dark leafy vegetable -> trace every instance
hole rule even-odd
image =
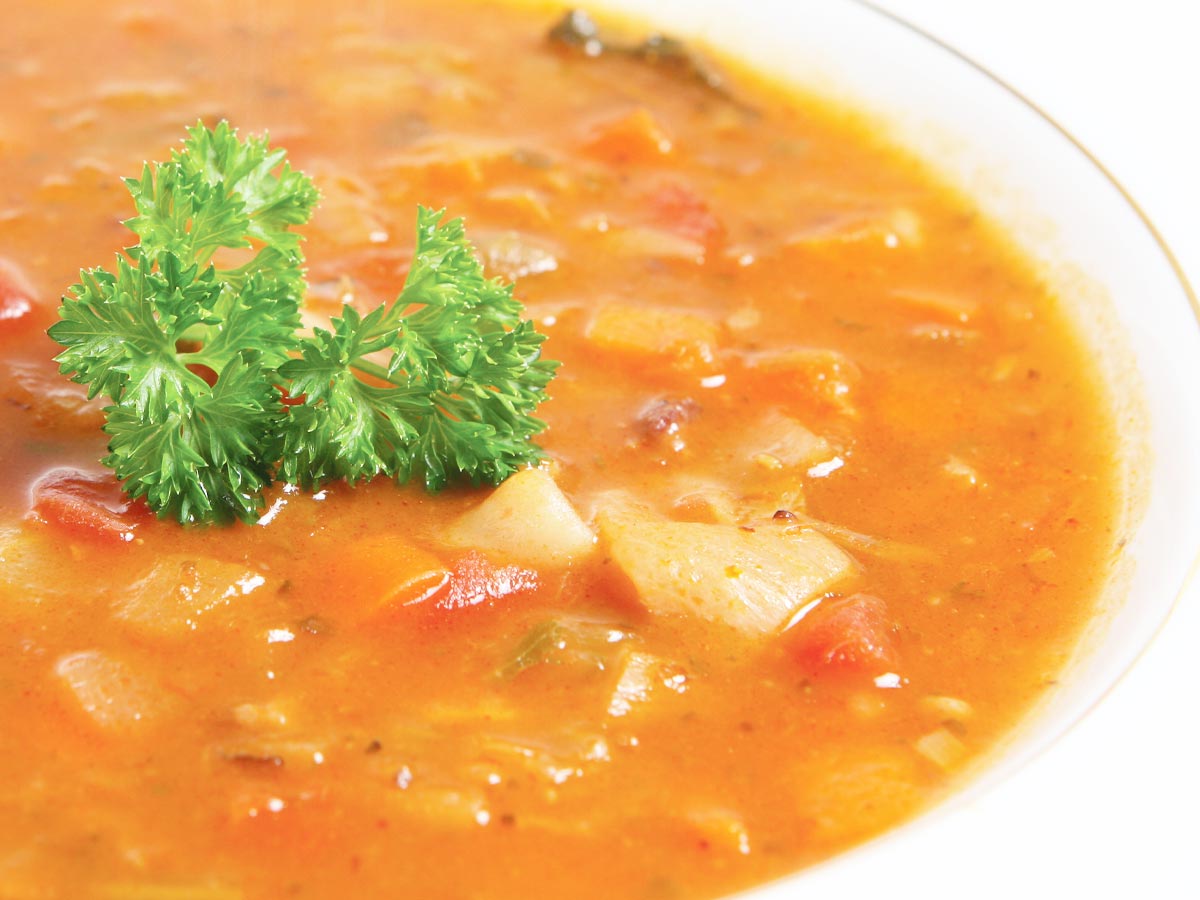
[[[594,58],[607,54],[638,60],[660,68],[707,88],[727,100],[737,103],[722,73],[678,39],[658,33],[651,34],[639,42],[624,42],[603,33],[588,13],[578,9],[568,10],[547,34],[551,42]]]

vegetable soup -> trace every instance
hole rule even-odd
[[[997,228],[861,117],[643,27],[549,7],[423,0],[390,3],[68,2],[8,9],[0,43],[0,397],[0,444],[9,482],[0,509],[0,896],[213,900],[285,897],[717,897],[833,856],[921,812],[958,786],[1054,684],[1095,604],[1120,540],[1116,429],[1100,379],[1060,300]],[[512,466],[470,468],[471,441],[447,455],[467,476],[429,479],[432,440],[420,445],[411,482],[333,466],[327,479],[296,462],[306,436],[259,464],[265,494],[234,484],[244,522],[180,525],[177,505],[158,517],[101,463],[118,443],[108,397],[60,374],[51,328],[70,285],[129,245],[134,207],[121,179],[225,128],[278,146],[321,194],[310,222],[286,232],[303,237],[303,328],[325,329],[388,304],[436,309],[449,289],[410,295],[431,240],[461,217],[495,293],[511,282],[536,333],[509,362],[538,372],[536,419],[520,419]],[[203,486],[217,443],[241,437],[234,419],[213,426],[209,450],[148,466]],[[414,376],[416,356],[390,367],[368,353],[365,385]],[[133,342],[109,340],[115,383],[132,383]],[[311,376],[277,411],[309,410],[328,385]],[[490,361],[453,322],[429,339]],[[433,407],[457,423],[454,380]],[[266,349],[234,347],[247,367]],[[416,333],[417,312],[392,328]]]

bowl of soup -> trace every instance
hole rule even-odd
[[[31,103],[0,121],[2,438],[11,486],[1,503],[0,759],[9,789],[0,805],[0,895],[215,899],[281,896],[710,897],[757,889],[763,898],[878,882],[869,854],[908,842],[917,861],[937,850],[914,819],[993,785],[1064,731],[1125,671],[1164,620],[1200,544],[1197,319],[1168,256],[1122,193],[1069,138],[983,72],[864,5],[828,2],[810,6],[608,2],[590,9],[418,1],[338,7],[213,2],[183,18],[164,7],[64,5],[11,15],[0,88]],[[170,155],[194,124],[270,137],[322,195],[304,227],[305,329],[393,302],[413,266],[417,205],[463,219],[487,274],[510,283],[558,369],[539,408],[542,461],[488,487],[455,481],[436,493],[396,479],[268,485],[255,522],[183,526],[128,499],[104,465],[109,401],[61,374],[47,330],[79,277],[130,245],[132,202],[121,180]],[[56,49],[66,21],[79,35],[70,66]]]

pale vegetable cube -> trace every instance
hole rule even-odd
[[[454,830],[488,825],[491,818],[482,789],[473,785],[453,783],[449,784],[430,783],[426,780],[417,778],[406,767],[402,767],[395,780],[396,787],[400,790],[396,807],[400,815],[417,820],[424,826]]]
[[[551,664],[562,670],[572,669],[584,672],[603,671],[612,666],[620,645],[634,638],[631,632],[612,622],[564,616],[536,624],[523,638],[511,657],[497,672],[501,677],[511,678],[535,666]]]
[[[972,705],[966,701],[956,697],[943,695],[927,695],[921,699],[921,708],[929,713],[946,721],[963,722],[971,718],[974,712]]]
[[[626,716],[655,697],[670,692],[681,694],[688,690],[688,675],[681,666],[652,654],[631,651],[625,654],[624,664],[610,700],[608,708],[609,715],[616,717]]]
[[[800,607],[850,578],[858,569],[853,559],[817,531],[769,522],[753,530],[731,525],[666,521],[628,510],[602,512],[599,518],[601,533],[615,562],[633,582],[644,605],[655,614],[697,616],[705,620],[726,624],[750,636],[772,634],[782,628]]]
[[[478,758],[490,764],[504,779],[526,781],[534,778],[545,785],[560,785],[610,761],[611,753],[607,739],[603,734],[566,728],[557,732],[528,735],[481,735],[479,741]]]
[[[781,467],[808,467],[820,462],[832,459],[837,454],[826,439],[815,434],[799,421],[777,412],[772,412],[750,429],[747,444],[747,455],[753,460],[771,459],[777,461]]]
[[[265,577],[244,565],[220,561],[209,558],[172,555],[158,561],[148,574],[134,585],[129,592],[117,605],[115,615],[135,631],[149,637],[181,636],[196,630],[217,611],[235,604],[240,599],[260,589],[266,582]]]
[[[549,474],[540,469],[525,469],[513,475],[496,489],[484,502],[452,523],[442,537],[449,546],[474,548],[535,566],[563,566],[591,552],[595,542],[594,536]]]
[[[477,238],[489,274],[500,276],[511,281],[556,271],[561,250],[547,242],[517,231],[508,231],[498,234],[490,235],[485,233]]]
[[[824,214],[786,239],[785,246],[813,250],[849,244],[868,243],[881,243],[888,248],[919,247],[924,243],[924,227],[921,217],[914,211],[905,207],[896,207],[888,209],[870,208],[845,211],[839,214]]]
[[[640,226],[609,230],[609,245],[630,256],[666,259],[677,259],[699,263],[705,260],[706,246],[700,242],[664,229]]]
[[[736,853],[740,855],[749,855],[751,851],[751,844],[748,830],[742,817],[732,810],[714,807],[694,809],[685,814],[685,822],[694,829],[704,846],[725,853]]]
[[[138,676],[123,662],[97,650],[74,653],[60,658],[55,665],[55,675],[91,721],[105,731],[119,732],[135,728],[162,710],[170,702],[159,686],[147,678]]]
[[[940,768],[948,770],[952,768],[967,755],[967,749],[963,742],[946,728],[940,728],[919,738],[913,745],[917,753]]]
[[[886,825],[893,825],[898,818],[910,813],[921,803],[927,801],[928,791],[917,760],[906,749],[863,742],[862,746],[831,750],[820,758],[798,764],[791,779],[794,786],[793,803],[797,816],[811,825],[813,839],[835,841],[853,837],[859,838]]]
[[[611,303],[598,310],[587,332],[587,338],[599,347],[642,356],[670,358],[685,368],[711,366],[715,361],[719,338],[718,324],[704,315],[676,310],[638,306],[630,304]]]

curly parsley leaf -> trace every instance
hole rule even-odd
[[[353,481],[387,473],[401,482],[417,476],[433,491],[461,474],[474,483],[498,483],[521,467],[538,462],[541,453],[529,440],[545,426],[532,414],[557,366],[539,355],[544,337],[520,319],[521,305],[513,299],[513,286],[487,279],[459,218],[442,223],[443,211],[418,209],[416,250],[411,270],[397,300],[362,317],[349,308],[334,323],[333,332],[319,329],[303,345],[301,358],[282,364],[280,372],[305,399],[302,417],[309,427],[304,436],[286,435],[281,476],[305,485],[327,476]]]
[[[224,122],[212,130],[198,124],[168,162],[145,166],[141,178],[126,180],[138,214],[126,223],[140,241],[117,258],[115,271],[87,270],[69,291],[49,335],[65,348],[57,358],[62,372],[114,402],[106,411],[110,453],[104,459],[132,497],[144,497],[151,509],[185,523],[254,519],[263,507],[262,491],[276,477],[309,487],[337,478],[353,482],[385,474],[402,482],[419,476],[431,491],[458,477],[494,484],[542,456],[530,439],[546,426],[532,414],[558,364],[540,358],[543,337],[525,320],[511,285],[487,279],[459,218],[443,222],[443,212],[418,207],[416,252],[398,299],[363,315],[348,305],[328,329],[301,337],[299,309],[306,288],[299,237],[290,227],[306,223],[319,196],[314,185],[263,138],[242,139]]]

